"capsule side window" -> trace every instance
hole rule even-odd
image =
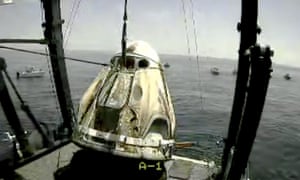
[[[141,68],[145,68],[149,67],[149,61],[145,59],[143,59],[138,62],[138,67]]]

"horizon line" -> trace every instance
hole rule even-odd
[[[161,52],[163,53],[158,53],[159,56],[165,56],[163,55],[172,56],[176,56],[193,57],[198,57],[196,56],[203,58],[219,59],[226,60],[234,61],[238,62],[238,54],[236,58],[226,57],[220,57],[208,55],[202,55],[204,56],[193,54],[194,55],[183,54],[168,52]],[[91,49],[70,49],[64,48],[65,53],[66,52],[71,51],[79,51],[94,52],[107,53],[116,54],[116,51],[112,50]],[[293,65],[277,62],[272,61],[273,66],[274,65],[278,65],[285,66],[293,68],[300,68],[300,65]],[[42,49],[36,48],[21,48],[23,49],[35,51],[37,51],[41,52]],[[6,50],[8,49],[4,49],[2,50]],[[191,60],[195,60],[197,59],[193,59]],[[12,49],[11,51],[13,51]],[[22,53],[21,51],[20,53]]]

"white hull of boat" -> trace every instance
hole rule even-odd
[[[25,72],[21,73],[20,73],[19,77],[22,78],[30,78],[39,77],[43,77],[45,73],[44,71],[40,71],[38,72],[24,73]]]
[[[217,68],[212,68],[211,71],[212,74],[215,75],[219,75],[219,69]]]

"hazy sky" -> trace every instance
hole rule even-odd
[[[188,48],[186,37],[187,33],[185,29],[184,17],[181,0],[128,0],[128,38],[148,41],[159,53],[187,54]],[[240,18],[240,0],[193,0],[194,4],[194,12],[197,34],[198,51],[200,56],[207,56],[231,58],[236,59],[240,35],[236,30],[236,25]],[[124,0],[82,0],[79,7],[66,48],[71,49],[104,50],[111,50],[116,51],[120,49],[120,43]],[[298,9],[300,6],[300,0],[259,0],[259,23],[263,31],[257,41],[263,45],[269,44],[275,51],[274,62],[282,64],[286,64],[300,67],[300,42],[299,38],[300,28],[300,14]],[[39,0],[14,0],[15,4],[7,6],[0,6],[0,19],[1,25],[0,38],[24,38],[29,37],[37,38],[42,37],[41,22],[41,12]],[[196,55],[194,29],[191,10],[190,0],[184,0],[185,4],[189,39],[191,40],[189,44],[192,54]],[[66,21],[64,28],[69,20],[72,4],[79,0],[62,0],[62,16]]]

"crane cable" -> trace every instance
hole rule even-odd
[[[75,8],[76,0],[75,1],[75,3],[71,3],[73,4],[72,7],[70,14],[69,20],[68,21],[66,25],[65,31],[64,31],[63,35],[64,41],[66,39],[68,30],[71,22],[71,20],[73,16],[74,10]]]
[[[81,0],[77,1],[75,0],[75,3],[73,3],[72,9],[71,11],[70,18],[67,24],[67,26],[65,30],[63,38],[64,38],[64,42],[63,47],[65,49],[68,43],[72,30],[73,25],[75,18],[78,13],[78,10],[80,6]],[[75,119],[76,116],[76,111],[75,113],[73,102],[72,104],[72,108],[71,106],[73,116],[74,116]],[[75,126],[76,123],[77,122],[73,122]],[[75,4],[76,5],[76,9],[75,6]],[[72,120],[76,121],[74,119]],[[74,9],[75,8],[75,11]]]
[[[78,10],[80,6],[81,0],[76,1],[76,0],[75,1],[75,3],[73,3],[73,4],[70,16],[71,16],[67,24],[65,31],[63,35],[64,41],[64,47],[65,49],[67,45],[72,31],[72,29],[76,15],[78,14]],[[75,7],[76,4],[76,9],[74,9]]]
[[[200,70],[199,57],[198,48],[198,44],[197,39],[198,41],[197,33],[196,24],[194,16],[194,5],[192,0],[188,1],[190,2],[191,18],[192,18],[194,34],[195,43],[196,57],[197,64],[198,76],[198,85],[200,101],[200,109],[203,110],[204,98],[202,94],[203,91],[204,93],[204,89],[202,89],[201,77]],[[186,33],[186,37],[188,46],[188,54],[190,61],[191,59],[190,42],[187,25],[186,10],[184,3],[184,0],[181,0],[182,4],[182,8],[184,15],[184,20]]]
[[[182,8],[184,16],[184,20],[186,35],[187,44],[188,50],[187,48],[189,60],[191,61],[191,54],[190,45],[190,41],[189,36],[187,23],[186,12],[185,7],[184,0],[181,0],[182,4]]]
[[[198,78],[199,78],[198,81],[199,92],[200,98],[200,102],[201,110],[203,110],[203,104],[204,98],[201,92],[204,92],[204,89],[202,89],[201,77],[200,70],[199,56],[198,47],[198,40],[196,24],[195,20],[194,11],[194,5],[193,0],[190,0],[191,8],[191,13],[194,31],[195,46],[196,54],[197,65],[198,75],[199,75]]]

